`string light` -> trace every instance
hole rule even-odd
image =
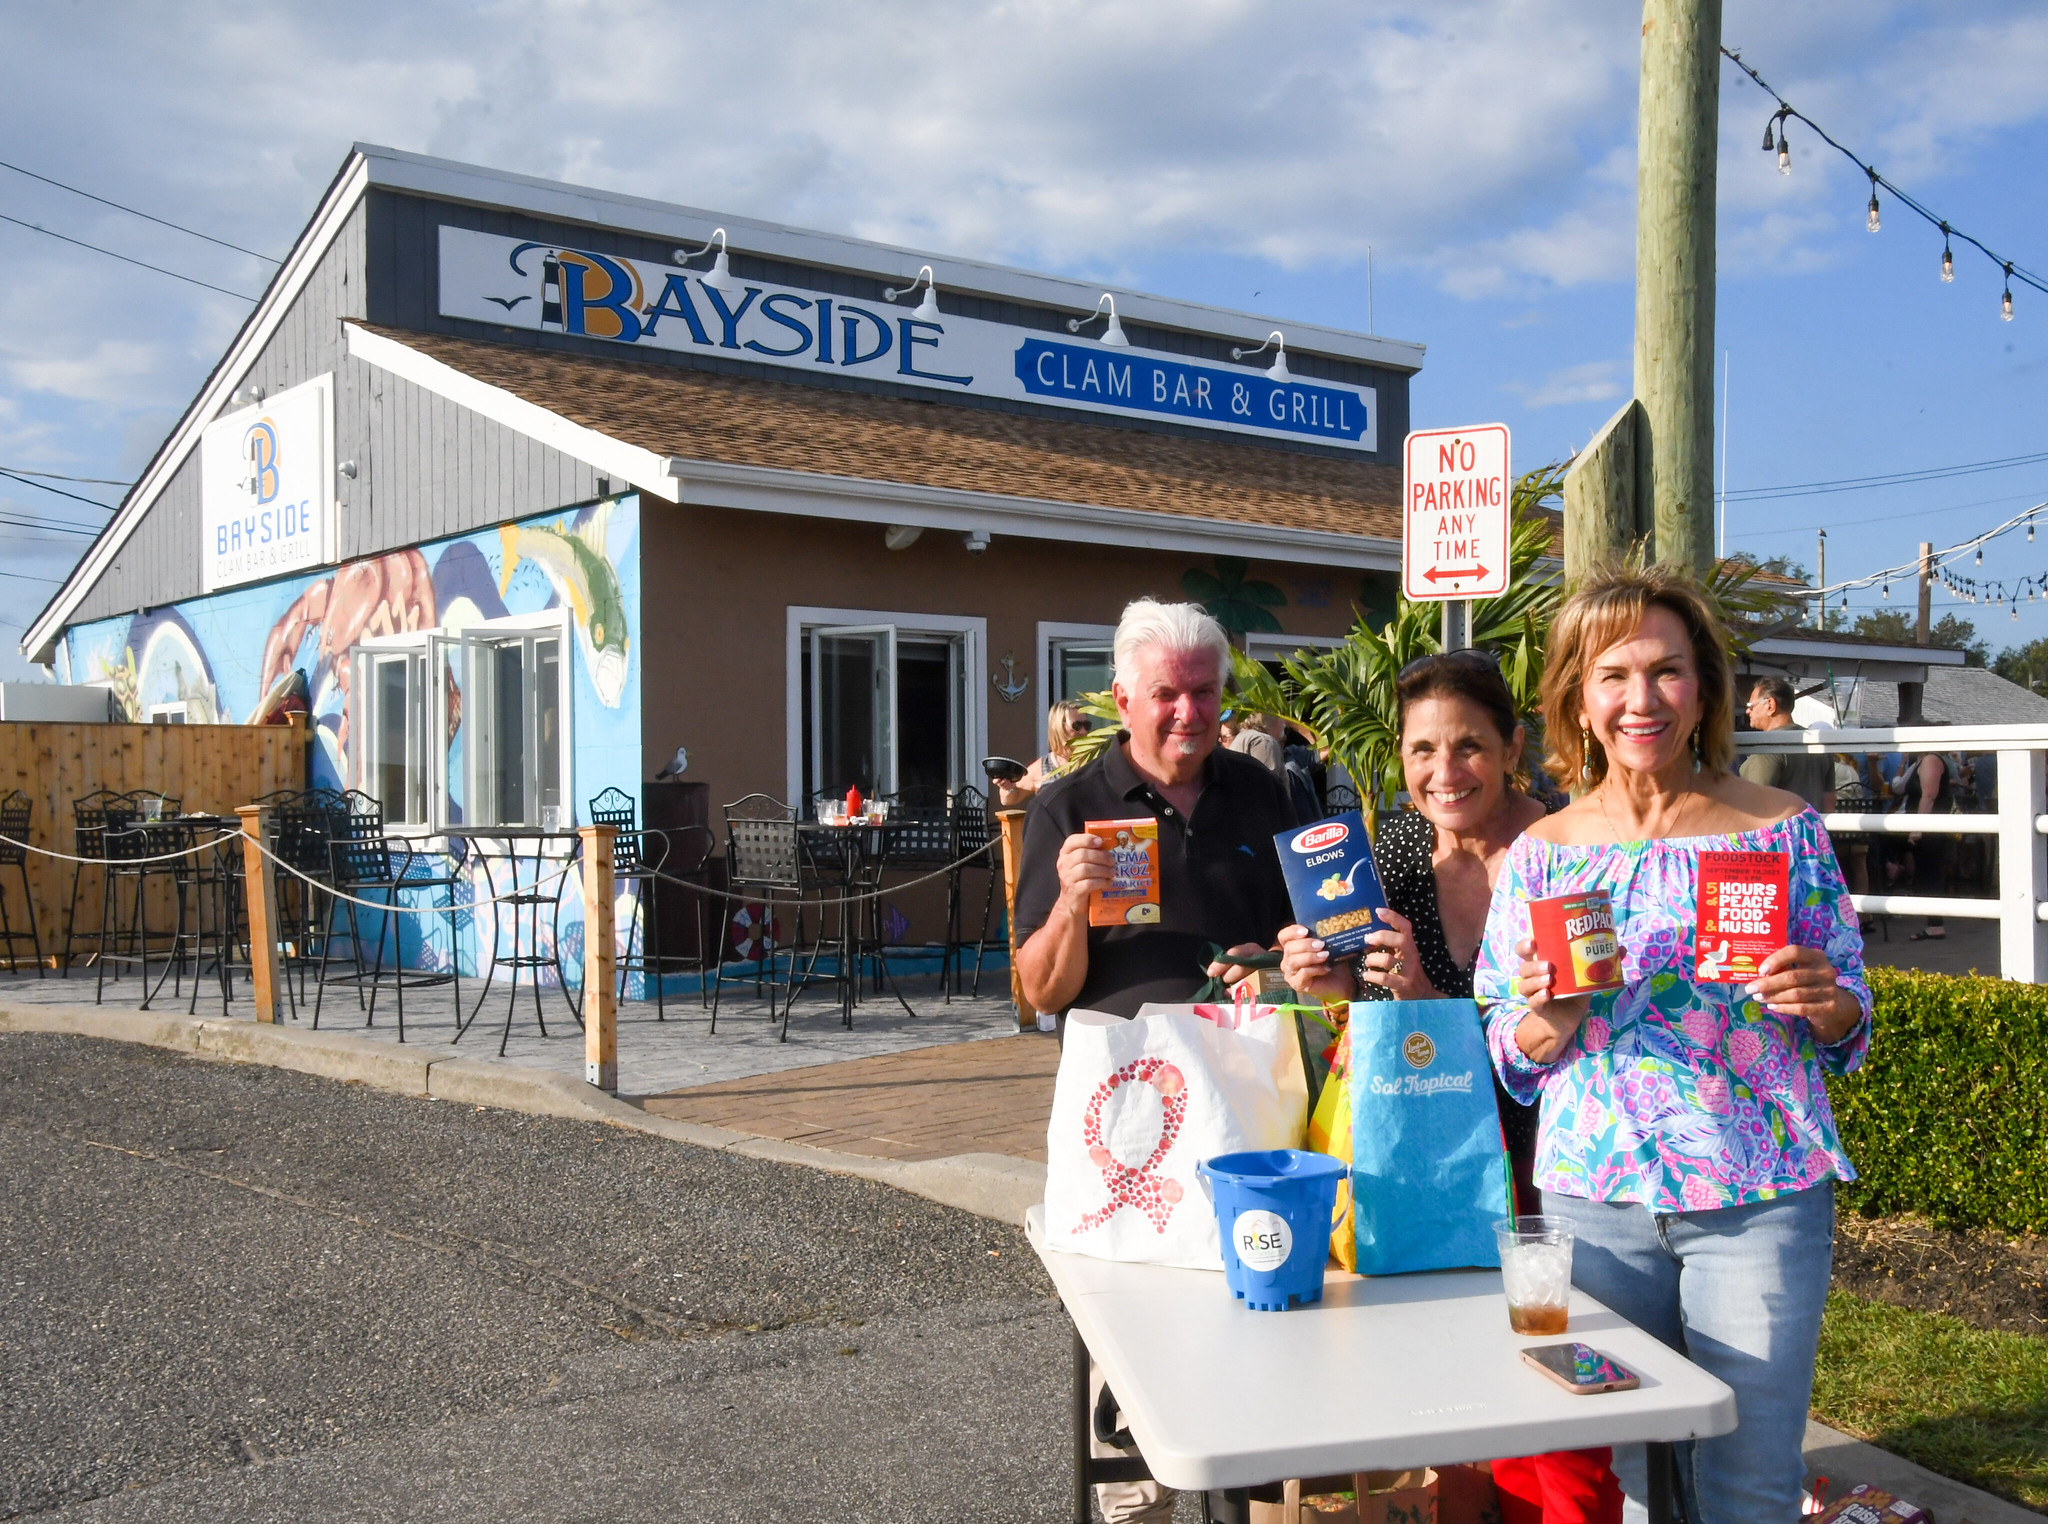
[[[1720,51],[1777,103],[1767,123],[1764,150],[1777,149],[1779,173],[1790,174],[1789,121],[1796,117],[1867,175],[1871,188],[1866,227],[1874,234],[1881,228],[1879,194],[1880,187],[1933,227],[1940,229],[1945,242],[1940,276],[1945,283],[1954,281],[1953,240],[1960,240],[1975,248],[2003,270],[2005,282],[2001,303],[2001,318],[2012,321],[2011,289],[2014,280],[2048,295],[2048,279],[2017,265],[1966,232],[1953,227],[1891,181],[1796,108],[1765,81],[1755,69],[1743,61],[1739,53],[1723,46]]]

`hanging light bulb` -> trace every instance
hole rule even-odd
[[[2013,304],[2010,283],[2013,265],[2009,262],[2004,267],[2006,281],[2002,301],[2001,314],[2002,320],[2009,322],[2013,320]]]
[[[1871,174],[1872,193],[1868,205],[1867,230],[1874,234],[1880,231],[1881,226],[1879,201],[1877,193],[1877,180],[1874,170]]]
[[[1778,168],[1781,175],[1789,175],[1791,171],[1791,160],[1789,148],[1789,135],[1786,129],[1786,124],[1781,116],[1779,125],[1778,160]]]
[[[2027,523],[2027,542],[2032,543],[2035,538],[2035,526],[2033,520],[2030,518]]]
[[[1976,551],[1976,564],[1980,566],[1983,564],[1983,551],[1980,545]]]
[[[1948,225],[1944,222],[1940,225],[1944,235],[1944,249],[1941,266],[1941,278],[1944,283],[1952,283],[1954,279],[1954,265],[1952,251],[1950,244]]]
[[[1889,585],[1887,580],[1882,585],[1881,590],[1881,594],[1884,599],[1888,601],[1889,595]]]

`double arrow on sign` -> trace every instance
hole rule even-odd
[[[1421,573],[1425,578],[1433,582],[1445,580],[1471,580],[1482,579],[1487,576],[1487,569],[1482,564],[1470,569],[1449,569],[1433,567]]]

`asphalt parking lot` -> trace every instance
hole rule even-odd
[[[88,1520],[835,1520],[1065,1519],[1067,1323],[1019,1231],[861,1181],[694,1148],[613,1128],[426,1102],[306,1076],[87,1039],[14,1034],[0,1046],[0,1516]]]

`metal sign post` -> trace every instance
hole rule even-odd
[[[1500,596],[1508,587],[1512,482],[1510,433],[1503,423],[1416,432],[1407,436],[1404,468],[1403,593],[1411,601],[1443,601],[1442,650],[1463,649],[1471,644],[1471,599]]]

